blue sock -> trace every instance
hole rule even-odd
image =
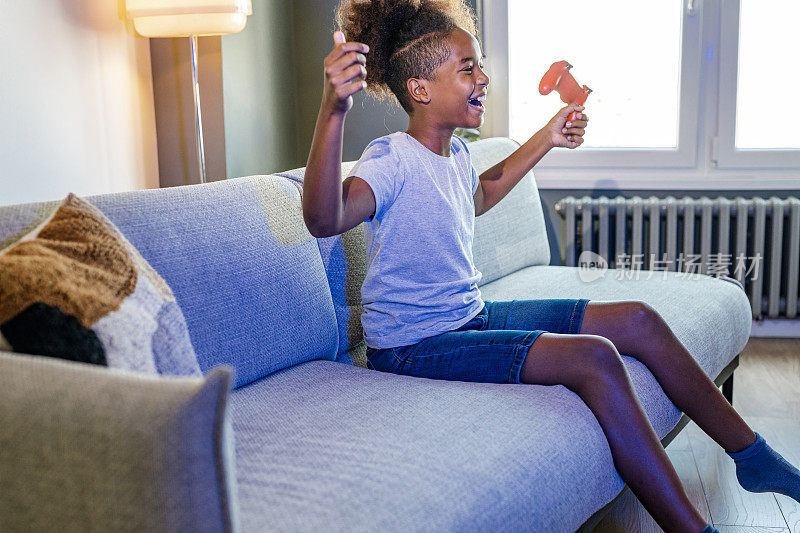
[[[708,526],[700,533],[719,533],[719,531],[710,524],[706,525]]]
[[[753,444],[738,452],[725,452],[733,458],[736,465],[736,474],[740,484],[744,489],[753,492],[776,492],[792,498],[800,503],[800,471],[788,462],[777,452],[768,445],[762,436],[755,432],[757,439]]]

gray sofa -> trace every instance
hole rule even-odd
[[[589,408],[565,386],[475,383],[400,376],[367,368],[360,324],[360,288],[367,264],[362,225],[336,237],[315,239],[305,229],[301,208],[303,168],[275,175],[245,177],[203,185],[88,197],[113,221],[172,288],[183,311],[205,379],[147,376],[46,358],[0,352],[0,530],[349,531],[590,531],[626,488],[614,467],[607,440]],[[657,310],[731,401],[733,372],[751,331],[749,300],[738,284],[706,276],[691,281],[674,275],[618,279],[613,270],[591,282],[580,281],[576,268],[551,265],[543,215],[533,174],[529,173],[505,199],[475,221],[474,260],[483,277],[479,286],[484,299],[588,298],[594,300],[643,299]],[[632,356],[622,355],[645,410],[665,447],[688,420],[667,398],[650,372]],[[470,144],[474,164],[479,173],[516,150],[515,141],[494,137]],[[11,231],[16,212],[31,205],[0,208],[0,233]],[[343,164],[345,175],[354,162]]]

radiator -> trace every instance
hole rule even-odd
[[[726,275],[739,281],[749,298],[754,319],[773,318],[796,318],[798,309],[798,275],[800,271],[800,201],[796,198],[712,198],[636,197],[597,198],[568,196],[556,202],[555,211],[562,217],[563,243],[562,265],[581,266],[578,261],[595,254],[604,259],[608,267],[624,271],[644,270],[673,271],[686,275],[704,274],[714,276]]]

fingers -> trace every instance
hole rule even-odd
[[[345,83],[341,85],[336,88],[336,93],[339,99],[343,100],[361,90],[366,88],[366,82],[359,78],[356,78],[349,82]]]
[[[330,81],[336,86],[341,85],[357,77],[360,80],[365,80],[366,74],[366,69],[361,63],[357,63],[349,67],[332,76]]]
[[[326,57],[324,61],[326,66],[334,62],[342,56],[350,52],[355,51],[363,53],[367,53],[369,50],[369,46],[363,43],[351,41],[346,43],[343,32],[337,30],[334,34],[334,48]]]
[[[366,57],[363,55],[369,51],[369,46],[363,43],[355,42],[347,42],[343,32],[338,30],[333,33],[334,44],[333,49],[324,60],[324,72],[325,80],[321,110],[325,108],[328,112],[333,112],[342,115],[348,111],[352,105],[352,95],[357,92],[366,88]]]
[[[345,42],[344,35],[340,30],[334,33],[334,49],[325,60],[325,74],[332,86],[339,100],[343,100],[366,87],[366,56],[360,52],[368,53],[369,47],[365,44],[353,42]]]
[[[574,111],[581,111],[585,108],[576,103],[571,103],[560,110],[559,114],[565,117]]]
[[[569,148],[575,148],[581,145],[584,141],[583,137],[579,136],[568,136],[566,142],[566,147]]]
[[[560,145],[571,149],[576,148],[584,142],[583,136],[590,117],[585,114],[580,112],[586,108],[574,102],[560,109],[558,116],[565,122],[561,122],[556,119],[556,124],[564,124],[561,128],[561,132],[564,137],[563,144]],[[576,117],[573,121],[566,120],[572,112],[576,112]]]
[[[354,51],[346,54],[335,61],[331,62],[326,68],[330,67],[332,75],[347,68],[355,63],[359,63],[362,65],[366,65],[366,57],[362,54]]]
[[[578,118],[573,122],[568,121],[564,124],[564,128],[585,128],[588,124],[588,117],[584,115],[578,115]],[[574,133],[571,130],[570,133]]]
[[[340,86],[352,81],[360,88],[364,88],[366,84],[360,83],[365,80],[367,71],[365,66],[366,60],[365,55],[352,51],[332,63],[326,64],[325,69],[325,76],[337,91]]]

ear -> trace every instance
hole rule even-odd
[[[412,99],[413,100],[422,104],[428,104],[431,98],[428,91],[427,80],[419,78],[409,78],[407,81],[407,88]]]

